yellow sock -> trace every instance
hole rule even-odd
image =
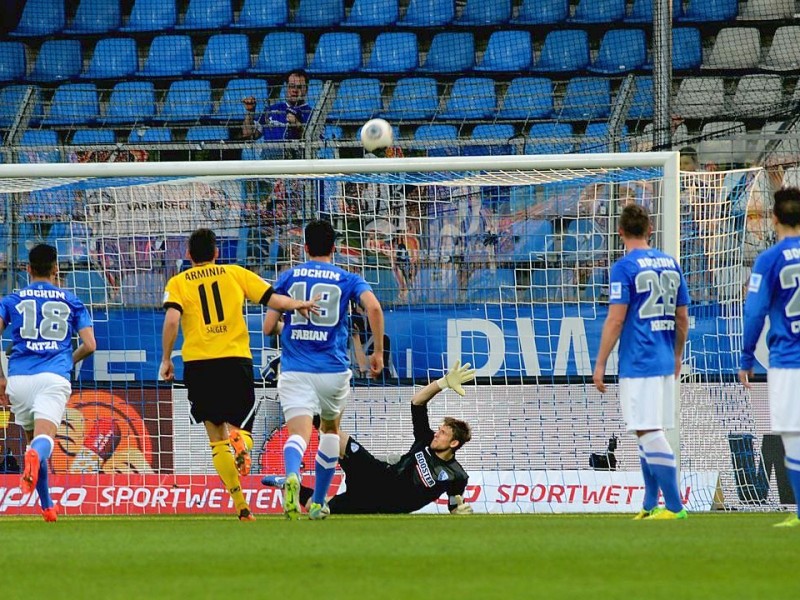
[[[234,457],[232,453],[229,441],[225,440],[211,443],[213,464],[223,483],[228,490],[238,511],[244,508],[249,508],[242,492],[238,472],[236,468]]]
[[[252,450],[253,446],[253,441],[251,433],[241,428],[240,433],[244,440],[246,446],[248,450]]]

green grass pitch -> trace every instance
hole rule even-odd
[[[240,523],[232,517],[63,517],[54,525],[32,518],[0,517],[2,537],[3,599],[22,598],[175,598],[185,600],[204,598],[242,599],[249,598],[379,599],[454,598],[465,599],[578,598],[674,599],[679,598],[796,598],[799,584],[796,566],[800,551],[800,529],[772,529],[785,514],[694,514],[686,521],[654,522],[632,521],[630,515],[545,515],[400,516],[332,517],[325,522],[286,521],[281,517],[262,517],[254,523]]]

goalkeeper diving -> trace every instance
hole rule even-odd
[[[393,464],[375,458],[357,441],[344,431],[339,432],[339,463],[346,476],[346,491],[328,499],[326,510],[333,514],[411,513],[438,499],[445,492],[448,496],[448,506],[451,514],[469,514],[473,512],[471,506],[462,500],[469,476],[455,458],[456,451],[471,439],[471,429],[467,422],[446,416],[437,431],[433,431],[430,426],[427,405],[434,396],[449,388],[461,396],[465,395],[463,384],[474,380],[475,372],[468,363],[462,366],[458,360],[446,375],[422,388],[410,399],[414,441],[409,451]],[[267,476],[262,479],[262,484],[278,487],[283,485],[283,477]],[[300,487],[300,501],[306,506],[313,493],[312,488]]]

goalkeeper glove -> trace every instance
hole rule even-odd
[[[451,514],[465,515],[466,514],[473,514],[473,509],[470,504],[465,503],[461,495],[456,495],[454,498],[456,502],[456,506],[451,510]]]
[[[452,389],[461,396],[465,396],[465,392],[461,384],[474,380],[476,370],[470,368],[470,362],[461,366],[460,361],[456,361],[453,366],[444,377],[437,380],[437,383],[442,391],[448,388]]]

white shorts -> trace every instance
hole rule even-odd
[[[15,422],[27,431],[33,431],[35,419],[46,419],[60,426],[66,406],[72,391],[70,382],[62,376],[52,373],[40,373],[33,375],[16,375],[8,377],[6,391],[10,401],[12,410],[15,415]]]
[[[767,374],[771,429],[777,433],[800,433],[800,382],[800,369],[774,368],[769,368]]]
[[[675,386],[675,375],[640,378],[619,378],[619,394],[623,416],[627,431],[646,430],[673,429],[675,425],[675,400],[674,396]]]
[[[352,374],[349,370],[341,373],[313,373],[290,371],[281,373],[278,379],[278,392],[284,415],[287,420],[295,416],[304,415],[312,416],[318,413],[324,420],[333,420],[341,414],[344,408],[350,392],[350,382]]]

